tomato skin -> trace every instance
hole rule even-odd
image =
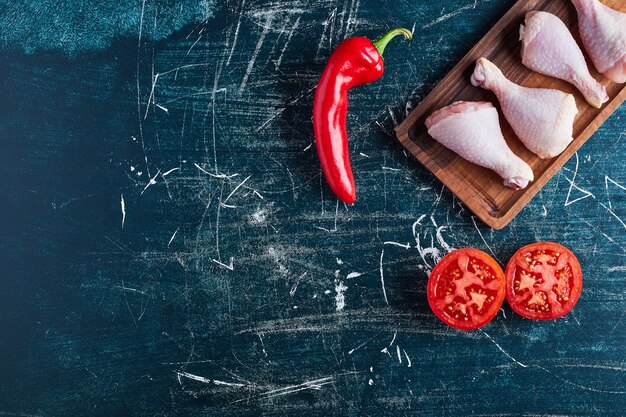
[[[553,242],[538,242],[520,248],[512,257],[506,267],[506,297],[509,304],[516,313],[526,318],[538,320],[551,320],[559,318],[570,312],[580,297],[582,290],[582,271],[578,259],[568,248]],[[538,302],[529,303],[534,300]]]
[[[472,248],[463,248],[451,252],[442,258],[432,271],[429,278],[427,289],[428,302],[432,310],[438,318],[451,327],[465,331],[478,329],[489,323],[497,314],[505,298],[505,277],[502,268],[492,257],[480,250]],[[460,282],[470,282],[472,284],[457,288]],[[474,302],[474,296],[481,298],[480,306]],[[459,298],[468,298],[464,302],[460,302]],[[476,287],[483,287],[478,289],[481,293],[476,293]],[[450,284],[455,284],[451,288]],[[470,314],[465,314],[466,310]]]

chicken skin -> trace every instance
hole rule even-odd
[[[433,138],[447,148],[453,151],[468,161],[494,171],[504,179],[504,185],[514,189],[524,189],[534,178],[533,172],[528,164],[512,152],[506,143],[500,127],[498,113],[492,103],[486,102],[466,102],[460,101],[434,112],[425,121],[428,132]]]
[[[579,29],[584,46],[591,58],[597,70],[611,80],[617,83],[626,83],[626,13],[621,13],[606,6],[597,0],[572,0],[578,14]]]
[[[534,88],[529,88],[518,85],[507,79],[496,65],[484,58],[479,58],[470,82],[475,86],[479,86],[495,93],[499,101],[505,117],[518,137],[528,149],[542,158],[551,158],[561,154],[573,139],[573,124],[578,111],[575,101],[574,96],[554,89]]]
[[[587,101],[594,107],[599,108],[609,100],[605,87],[593,78],[590,73],[583,54],[566,25],[556,16],[550,13],[533,11],[526,15],[525,24],[520,27],[520,38],[522,42],[522,63],[527,67],[539,73],[561,79],[572,84],[581,91]]]

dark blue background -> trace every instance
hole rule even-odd
[[[25,1],[2,5],[3,24],[0,98],[0,416],[177,416],[294,416],[437,416],[623,416],[626,405],[626,293],[626,188],[624,107],[620,108],[507,228],[496,232],[480,224],[426,169],[405,153],[394,137],[394,127],[514,3],[510,1],[415,2],[390,0],[276,1],[248,0],[168,4],[149,0],[126,5],[127,20],[111,18],[122,12],[95,5],[84,8]],[[520,245],[551,239],[569,246],[580,258],[585,276],[583,295],[573,313],[555,322],[528,321],[514,314],[508,306],[482,331],[459,333],[435,319],[426,304],[425,285],[430,267],[449,249],[470,246],[486,250],[504,264]],[[339,205],[322,179],[312,138],[311,111],[313,91],[328,55],[341,39],[356,34],[374,37],[399,24],[416,30],[411,43],[396,40],[386,51],[386,76],[351,93],[349,132],[359,200],[354,206]]]

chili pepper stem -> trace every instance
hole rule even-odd
[[[381,56],[382,57],[385,49],[387,45],[391,40],[397,36],[402,35],[408,40],[412,39],[412,32],[405,28],[398,28],[391,30],[386,33],[379,39],[373,42],[373,44],[376,48]]]

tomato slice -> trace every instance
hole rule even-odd
[[[454,251],[446,255],[435,267],[429,277],[427,292],[428,301],[431,308],[437,317],[450,326],[462,330],[474,330],[487,324],[495,317],[505,298],[505,278],[503,270],[495,260],[483,251],[471,248],[462,248]]]
[[[518,250],[507,264],[506,271],[506,297],[513,310],[517,313],[527,318],[541,320],[547,320],[559,318],[570,312],[579,299],[582,289],[582,273],[580,265],[575,255],[567,248],[556,243],[548,242],[540,242],[525,246]]]

